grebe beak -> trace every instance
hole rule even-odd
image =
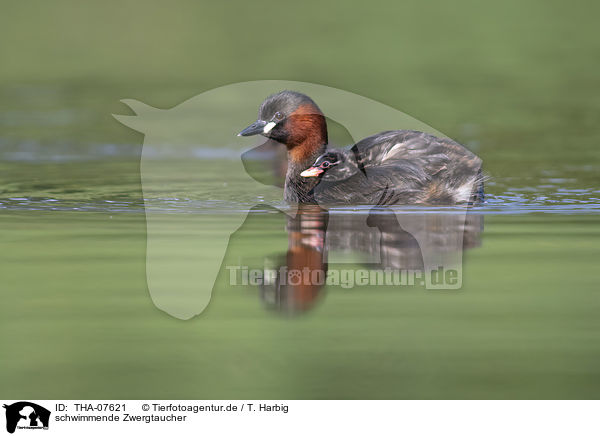
[[[262,120],[258,120],[252,124],[241,131],[237,136],[250,136],[260,134],[266,134],[271,130],[275,123],[268,123]],[[273,124],[272,126],[269,124]]]
[[[308,169],[304,171],[300,174],[302,177],[315,177],[319,175],[324,172],[324,170],[318,167],[313,166]]]

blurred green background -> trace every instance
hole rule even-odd
[[[598,215],[599,191],[600,40],[597,35],[598,2],[531,1],[277,2],[114,1],[86,2],[64,1],[3,2],[0,17],[0,293],[1,398],[597,398],[600,385],[600,305],[594,273],[599,253]],[[311,312],[290,320],[264,310],[254,289],[232,291],[222,282],[207,313],[189,322],[177,321],[153,307],[145,283],[145,228],[139,170],[142,135],[119,124],[110,114],[131,112],[118,100],[131,97],[167,109],[204,91],[235,82],[265,79],[297,80],[341,88],[384,103],[412,115],[462,143],[479,155],[492,179],[487,188],[495,213],[487,215],[482,247],[465,253],[464,288],[458,293],[433,293],[422,290],[328,289],[325,300]],[[267,221],[255,242],[284,252],[287,238],[271,234],[285,224]],[[545,206],[537,213],[520,215],[519,205]],[[56,202],[63,211],[52,211],[47,202]],[[252,245],[238,249],[250,254]]]

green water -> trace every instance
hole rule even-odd
[[[465,254],[464,287],[459,291],[366,287],[351,289],[329,287],[313,311],[291,318],[266,310],[255,287],[229,286],[222,275],[208,310],[192,321],[178,321],[155,308],[147,293],[144,270],[145,231],[143,215],[98,213],[12,212],[2,214],[3,305],[1,310],[3,354],[3,394],[16,397],[167,398],[595,398],[598,390],[598,295],[593,272],[597,263],[599,230],[597,216],[553,216],[487,217],[483,246]],[[273,226],[265,226],[251,235],[255,242],[285,249],[286,239],[275,236]]]
[[[496,4],[420,2],[354,4],[350,7],[312,2],[289,6],[235,2],[233,7],[187,2],[105,2],[84,6],[72,1],[4,4],[0,20],[0,59],[0,125],[0,398],[598,398],[600,383],[600,303],[596,274],[600,250],[600,177],[598,72],[597,4],[531,1]],[[143,136],[119,124],[110,114],[130,112],[118,100],[132,97],[166,109],[204,91],[230,83],[274,78],[312,82],[349,90],[402,110],[465,144],[482,158],[490,180],[487,186],[488,203],[475,211],[485,219],[479,245],[464,251],[463,286],[459,291],[432,291],[417,287],[325,287],[311,309],[291,317],[268,307],[256,286],[230,286],[224,268],[218,277],[209,306],[200,316],[184,322],[167,315],[152,303],[146,281],[146,223],[140,169]],[[231,173],[233,159],[212,155],[210,167],[191,185],[186,183],[198,159],[165,160],[173,175],[162,195],[145,200],[167,220],[178,214],[208,214],[206,233],[223,230],[230,210],[246,210],[260,202],[256,192],[245,188],[239,174]],[[275,213],[258,216],[232,238],[224,263],[260,264],[265,255],[284,255],[289,246],[285,219]],[[228,174],[230,189],[224,198],[206,186],[221,174]],[[275,36],[269,22],[287,23]],[[209,257],[214,247],[208,245],[197,248]]]

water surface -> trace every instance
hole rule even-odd
[[[3,305],[0,311],[3,364],[0,380],[5,397],[66,398],[597,398],[599,389],[600,302],[595,275],[600,247],[600,165],[589,157],[598,154],[593,139],[583,133],[572,149],[556,147],[548,138],[523,137],[504,146],[497,145],[507,136],[488,127],[468,125],[457,127],[458,139],[483,157],[489,177],[486,203],[467,212],[480,223],[461,253],[463,285],[459,290],[429,290],[422,286],[326,286],[285,293],[250,285],[230,285],[227,264],[259,265],[289,261],[289,250],[296,241],[313,250],[299,260],[321,263],[326,249],[333,266],[360,268],[364,259],[346,256],[367,244],[352,225],[329,235],[330,245],[326,246],[319,218],[310,230],[294,231],[294,223],[275,209],[261,206],[267,202],[260,190],[247,188],[241,175],[229,172],[238,151],[199,146],[188,156],[155,157],[174,171],[160,195],[144,198],[139,171],[142,137],[128,132],[107,117],[95,131],[92,125],[104,111],[83,101],[66,103],[52,87],[32,90],[43,110],[4,111],[0,174],[0,231]],[[204,236],[222,231],[229,215],[247,212],[245,224],[232,236],[208,309],[193,320],[180,321],[155,308],[146,285],[146,211],[163,215],[167,221],[183,214],[204,216]],[[464,208],[403,208],[401,213],[421,219],[464,214]],[[330,211],[334,216],[368,217],[371,207],[345,207]],[[386,262],[408,262],[419,269],[419,260],[395,251],[387,244]],[[199,160],[213,162],[191,186],[188,181]],[[395,230],[390,239],[410,253],[412,241]],[[210,182],[228,173],[228,188],[218,192]],[[214,249],[209,242],[197,249],[209,257]],[[5,93],[22,96],[26,87]],[[271,199],[283,210],[284,202]],[[437,235],[448,235],[444,227]]]

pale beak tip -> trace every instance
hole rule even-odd
[[[315,177],[322,173],[324,171],[318,168],[312,167],[304,171],[299,175],[302,177]]]

